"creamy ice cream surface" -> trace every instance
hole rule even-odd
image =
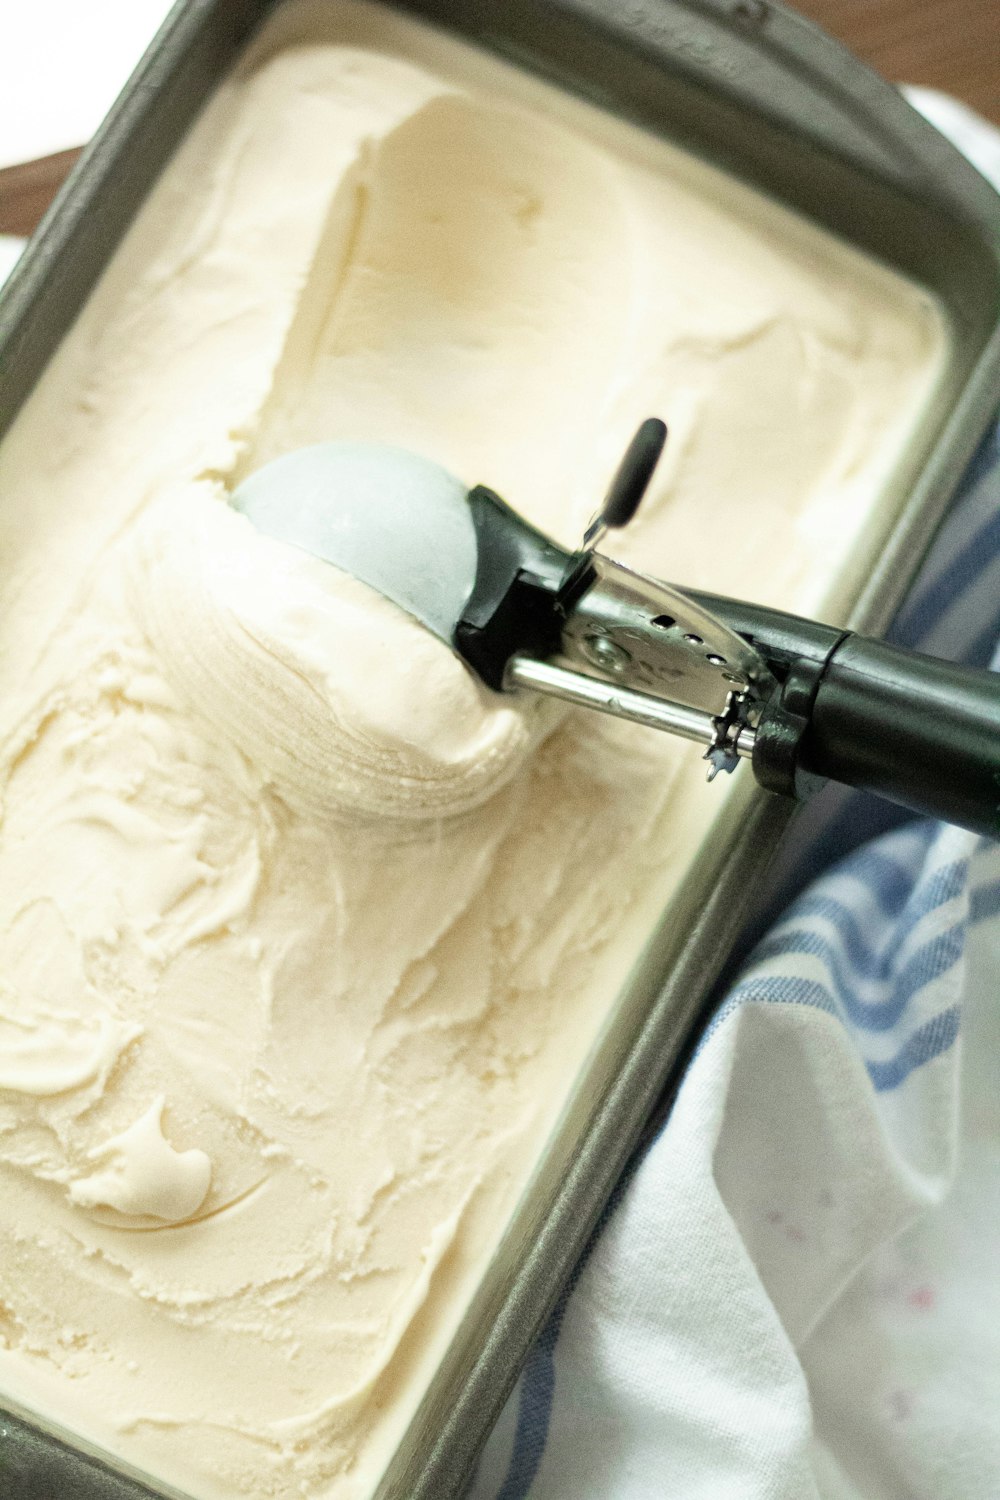
[[[577,540],[635,423],[657,413],[671,425],[668,455],[620,556],[673,580],[814,610],[886,510],[883,493],[947,358],[942,319],[926,294],[779,207],[665,143],[389,10],[347,3],[281,8],[192,130],[0,452],[0,1388],[201,1500],[360,1500],[371,1493],[455,1327],[632,966],[725,801],[692,751],[662,735],[487,692],[436,639],[357,581],[263,536],[225,503],[240,478],[280,452],[335,437],[391,441],[438,460],[467,483],[486,482],[567,544]]]

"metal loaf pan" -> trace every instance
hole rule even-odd
[[[420,15],[696,152],[922,283],[937,295],[950,321],[953,344],[949,373],[912,449],[901,462],[892,522],[845,582],[850,624],[877,631],[888,623],[996,406],[1000,382],[1000,197],[896,92],[810,23],[765,0],[402,0],[397,7]],[[670,1088],[723,965],[746,926],[750,901],[792,812],[744,780],[723,833],[707,842],[624,999],[626,1021],[607,1037],[579,1082],[485,1279],[377,1492],[377,1500],[442,1500],[458,1495],[533,1340],[585,1244],[658,1099]],[[6,429],[86,299],[147,192],[201,105],[276,0],[181,0],[64,188],[0,300],[0,435]],[[0,1410],[0,1500],[128,1500],[173,1494],[8,1405]]]

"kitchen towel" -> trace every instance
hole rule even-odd
[[[986,1500],[1000,1490],[1000,848],[954,828],[911,819],[831,788],[801,819],[784,885],[800,892],[761,941],[714,1017],[687,1071],[669,1119],[623,1183],[574,1279],[539,1338],[482,1459],[469,1493],[473,1500]],[[985,666],[1000,636],[1000,440],[995,432],[982,447],[949,521],[896,624],[895,640]],[[913,101],[1000,185],[1000,135],[953,100],[917,89]],[[852,849],[875,816],[897,826]]]

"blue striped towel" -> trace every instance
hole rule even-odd
[[[618,1194],[574,1279],[540,1338],[479,1465],[469,1496],[483,1500],[981,1500],[1000,1495],[1000,848],[962,831],[901,817],[868,799],[829,790],[806,811],[786,868],[786,891],[800,891],[756,948],[699,1045],[667,1123]],[[1000,636],[1000,436],[985,442],[934,552],[896,624],[896,640],[986,665]],[[1000,137],[948,100],[921,93],[918,105],[1000,180]]]

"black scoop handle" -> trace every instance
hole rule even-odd
[[[756,733],[752,762],[757,781],[782,795],[805,796],[822,780],[836,781],[995,839],[1000,837],[1000,673],[965,667],[768,607],[696,591],[691,596],[749,642],[763,658],[779,684],[765,704]]]
[[[798,749],[798,766],[806,772],[861,789],[923,813],[995,838],[1000,837],[1000,674],[964,667],[874,640],[847,634],[827,660]]]

